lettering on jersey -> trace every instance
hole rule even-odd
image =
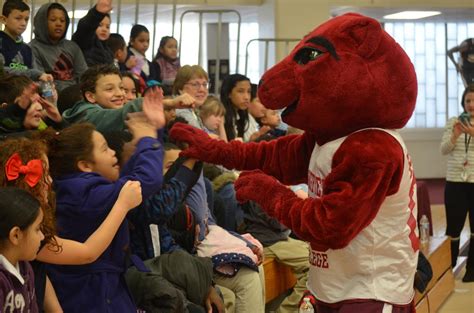
[[[408,204],[410,212],[409,218],[407,222],[408,227],[410,228],[410,232],[409,237],[412,247],[413,251],[415,252],[419,250],[419,239],[416,234],[417,224],[417,220],[413,212],[416,204],[414,197],[416,190],[416,181],[410,156],[407,153],[406,158],[408,161],[410,179],[409,200],[409,204]]]
[[[5,300],[4,307],[2,312],[7,313],[12,313],[17,311],[18,309],[20,312],[24,312],[25,304],[25,300],[22,294],[21,293],[15,294],[13,290],[9,291],[5,298]]]
[[[322,179],[310,171],[308,173],[308,187],[309,195],[312,197],[321,197],[323,193],[323,188]]]
[[[326,253],[314,251],[312,250],[311,252],[309,262],[310,260],[310,264],[316,267],[323,268],[329,268],[328,257],[328,256]]]

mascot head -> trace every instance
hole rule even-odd
[[[376,20],[357,14],[349,13],[332,19],[319,26],[299,42],[290,55],[270,69],[263,75],[258,92],[260,100],[267,108],[276,109],[286,108],[282,114],[284,122],[313,134],[320,145],[364,128],[374,127],[390,129],[402,128],[408,121],[414,110],[417,92],[417,84],[415,70],[410,60],[402,48],[382,28]]]

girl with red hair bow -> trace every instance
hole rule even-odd
[[[26,190],[38,200],[43,214],[43,220],[41,224],[41,231],[45,235],[35,259],[40,262],[33,262],[36,297],[40,310],[61,312],[60,306],[52,285],[46,275],[46,271],[43,262],[53,264],[74,265],[87,264],[96,260],[110,244],[116,232],[129,210],[141,203],[141,188],[138,182],[126,182],[114,206],[108,216],[92,235],[83,243],[62,238],[56,235],[55,198],[51,190],[52,180],[49,173],[49,164],[46,145],[43,141],[24,138],[13,138],[0,143],[0,187],[14,186]]]

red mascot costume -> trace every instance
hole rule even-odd
[[[417,92],[417,82],[413,65],[404,51],[382,28],[376,20],[356,14],[348,14],[332,19],[318,27],[305,37],[286,58],[265,73],[260,83],[258,91],[259,98],[267,108],[276,109],[286,108],[282,115],[285,122],[306,132],[301,135],[289,135],[273,141],[257,143],[223,142],[210,139],[205,133],[188,125],[178,124],[171,130],[171,136],[190,145],[182,154],[237,169],[252,170],[241,174],[235,185],[238,201],[254,200],[269,214],[291,229],[302,239],[311,243],[308,288],[317,299],[316,312],[413,312],[414,282],[419,246],[417,226],[416,186],[412,166],[404,142],[396,130],[404,127],[414,110]],[[302,183],[308,182],[310,198],[302,200],[285,186]]]

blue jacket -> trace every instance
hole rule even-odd
[[[181,166],[175,176],[165,183],[159,192],[146,199],[140,208],[129,212],[128,219],[131,224],[130,230],[131,244],[131,248],[132,252],[144,260],[152,258],[156,256],[154,250],[152,237],[150,229],[150,224],[154,224],[158,225],[160,250],[161,254],[170,252],[180,248],[174,240],[166,225],[167,221],[175,214],[186,195],[186,190],[192,187],[198,175],[184,166]]]
[[[75,173],[56,178],[54,184],[57,197],[57,220],[58,232],[61,237],[83,242],[97,229],[107,216],[114,204],[122,187],[127,180],[137,180],[141,182],[142,194],[144,199],[161,189],[163,152],[161,144],[155,139],[147,137],[140,140],[133,156],[123,169],[120,178],[113,183],[96,173]],[[96,261],[88,265],[72,266],[62,266],[52,265],[48,267],[48,274],[54,286],[63,309],[66,313],[83,312],[111,313],[123,312],[136,313],[136,308],[130,296],[123,277],[126,267],[126,259],[129,242],[129,236],[128,223],[124,221],[110,245]]]

